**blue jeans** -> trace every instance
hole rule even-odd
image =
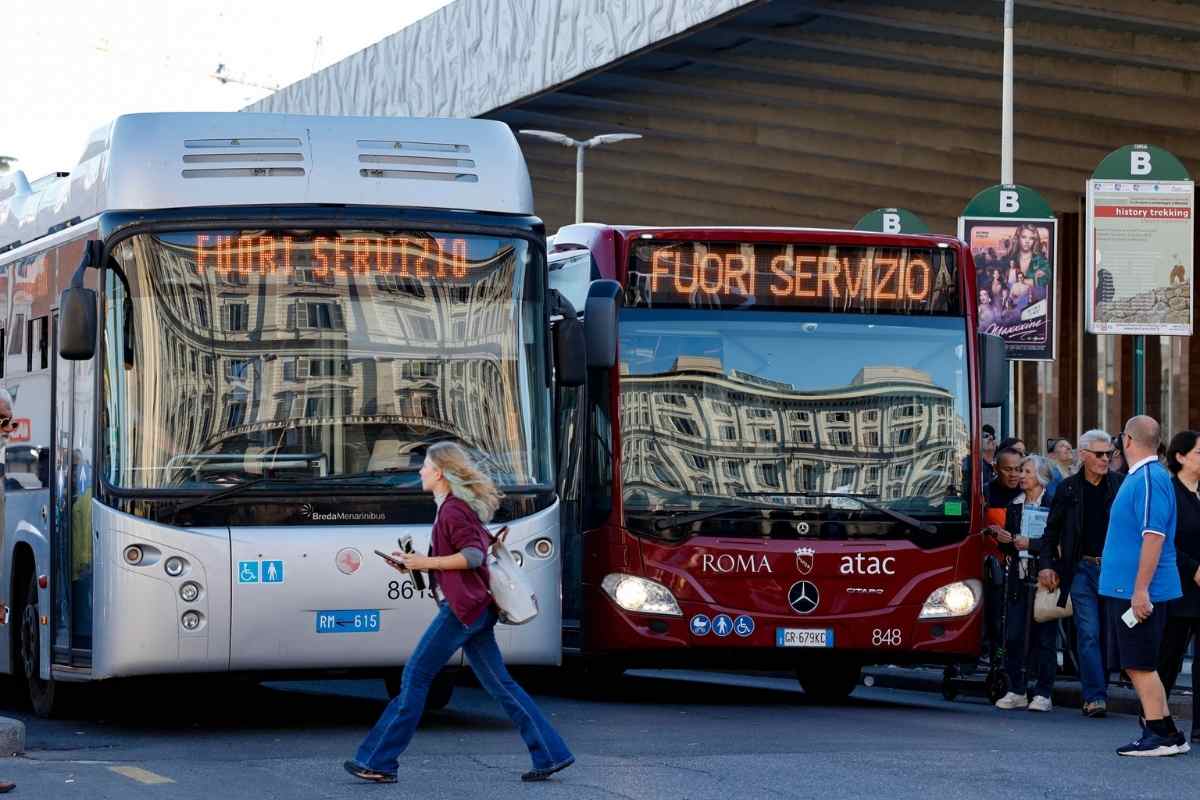
[[[481,684],[501,705],[518,728],[530,752],[535,769],[549,769],[570,760],[572,755],[566,744],[523,689],[515,683],[504,665],[494,634],[497,615],[494,608],[490,608],[472,625],[463,625],[444,603],[403,670],[400,692],[390,703],[358,749],[355,759],[358,764],[380,772],[396,773],[398,756],[407,748],[422,715],[430,686],[434,678],[458,649],[462,649]]]
[[[1105,668],[1101,639],[1101,628],[1106,618],[1103,605],[1104,601],[1098,590],[1100,566],[1081,560],[1078,564],[1072,581],[1070,595],[1074,610],[1073,614],[1077,636],[1077,652],[1084,703],[1107,700],[1107,672]]]

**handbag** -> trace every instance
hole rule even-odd
[[[1073,613],[1073,606],[1069,594],[1064,608],[1058,605],[1062,589],[1060,587],[1050,591],[1038,585],[1034,600],[1033,618],[1035,622],[1041,623],[1070,617]]]
[[[489,576],[489,589],[499,612],[500,621],[509,625],[523,625],[535,619],[539,612],[537,597],[528,578],[523,572],[505,541],[509,529],[506,525],[496,535],[488,534],[491,540],[486,562]]]

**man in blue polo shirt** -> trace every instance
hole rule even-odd
[[[1183,596],[1175,559],[1176,502],[1170,475],[1156,459],[1161,437],[1160,425],[1148,416],[1137,416],[1127,421],[1122,438],[1129,471],[1114,500],[1101,561],[1099,589],[1106,602],[1121,668],[1129,675],[1142,705],[1144,724],[1140,738],[1116,751],[1121,756],[1164,756],[1185,753],[1191,748],[1170,717],[1165,690],[1156,670],[1167,614],[1166,602]]]

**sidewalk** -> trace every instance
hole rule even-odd
[[[915,668],[886,666],[866,668],[863,673],[865,684],[885,688],[943,693],[943,671],[939,668]],[[1192,660],[1188,658],[1176,686],[1169,699],[1171,714],[1177,719],[1192,719],[1190,691]],[[1140,713],[1140,706],[1134,690],[1126,685],[1110,684],[1107,708],[1110,713],[1135,715]],[[1052,700],[1054,705],[1079,710],[1082,706],[1082,689],[1077,679],[1060,677],[1056,681]],[[987,670],[985,665],[975,674],[956,682],[960,696],[983,697],[985,693],[983,682]],[[1182,687],[1189,687],[1186,693]]]

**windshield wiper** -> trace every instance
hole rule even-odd
[[[739,492],[739,496],[799,497],[810,498],[839,498],[850,499],[866,507],[879,512],[893,519],[906,524],[924,533],[935,536],[938,532],[936,527],[903,513],[874,502],[869,498],[876,498],[876,495],[849,494],[817,492]]]
[[[286,478],[275,476],[262,476],[236,484],[228,488],[180,503],[175,506],[172,513],[176,515],[183,511],[188,510],[243,493],[253,487],[268,481],[287,483],[298,483],[302,481],[290,476]]]
[[[768,503],[755,503],[748,501],[741,501],[736,504],[728,504],[704,511],[699,511],[691,515],[654,520],[653,528],[660,531],[722,516],[758,510],[799,510]]]

